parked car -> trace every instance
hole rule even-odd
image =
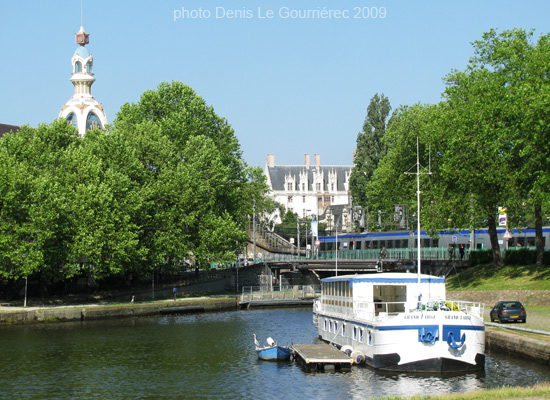
[[[523,305],[518,301],[500,301],[490,310],[490,316],[491,322],[498,320],[499,322],[514,321],[520,321],[524,323],[526,322],[527,313]]]

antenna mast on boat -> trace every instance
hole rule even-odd
[[[419,151],[419,140],[417,136],[417,161],[415,165],[408,170],[405,174],[413,174],[417,176],[417,278],[420,291],[421,276],[421,241],[420,218],[420,191],[419,176],[422,174],[431,175],[431,154],[430,155],[429,167],[428,172],[420,172]],[[419,307],[421,300],[422,294],[421,291],[419,293]],[[416,172],[410,172],[410,170],[416,166]]]

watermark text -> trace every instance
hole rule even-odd
[[[357,19],[368,20],[385,19],[388,15],[386,7],[368,6],[358,6],[347,8],[329,8],[325,7],[309,8],[296,8],[284,6],[277,8],[266,8],[261,6],[253,8],[244,7],[240,8],[229,8],[218,6],[210,8],[189,8],[183,7],[173,10],[173,21],[209,19],[219,19],[242,20],[252,19],[265,20],[279,19],[290,20],[336,20]]]

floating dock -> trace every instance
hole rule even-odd
[[[294,359],[308,371],[315,370],[319,371],[334,370],[351,370],[352,359],[335,347],[328,344],[299,344],[297,345],[292,345]]]

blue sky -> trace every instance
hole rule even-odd
[[[305,154],[320,154],[323,165],[351,165],[357,134],[361,130],[369,101],[375,93],[385,93],[394,109],[401,105],[439,102],[444,87],[442,79],[453,69],[464,69],[472,52],[471,42],[480,39],[483,33],[493,28],[500,30],[516,28],[535,29],[535,35],[550,33],[550,2],[546,0],[519,1],[499,0],[470,1],[356,0],[327,1],[315,0],[232,0],[218,1],[174,0],[151,1],[83,0],[83,26],[91,35],[88,47],[94,56],[95,83],[91,92],[103,105],[109,121],[114,119],[122,104],[137,101],[145,90],[156,88],[161,81],[179,80],[190,86],[233,126],[245,159],[252,166],[264,166],[268,152],[275,154],[275,164],[303,164]],[[24,0],[16,1],[0,0],[0,122],[13,125],[51,123],[74,91],[70,80],[72,55],[77,47],[73,39],[81,24],[81,2],[77,0]],[[303,10],[313,10],[312,18],[303,18]],[[324,19],[323,9],[332,14]]]

